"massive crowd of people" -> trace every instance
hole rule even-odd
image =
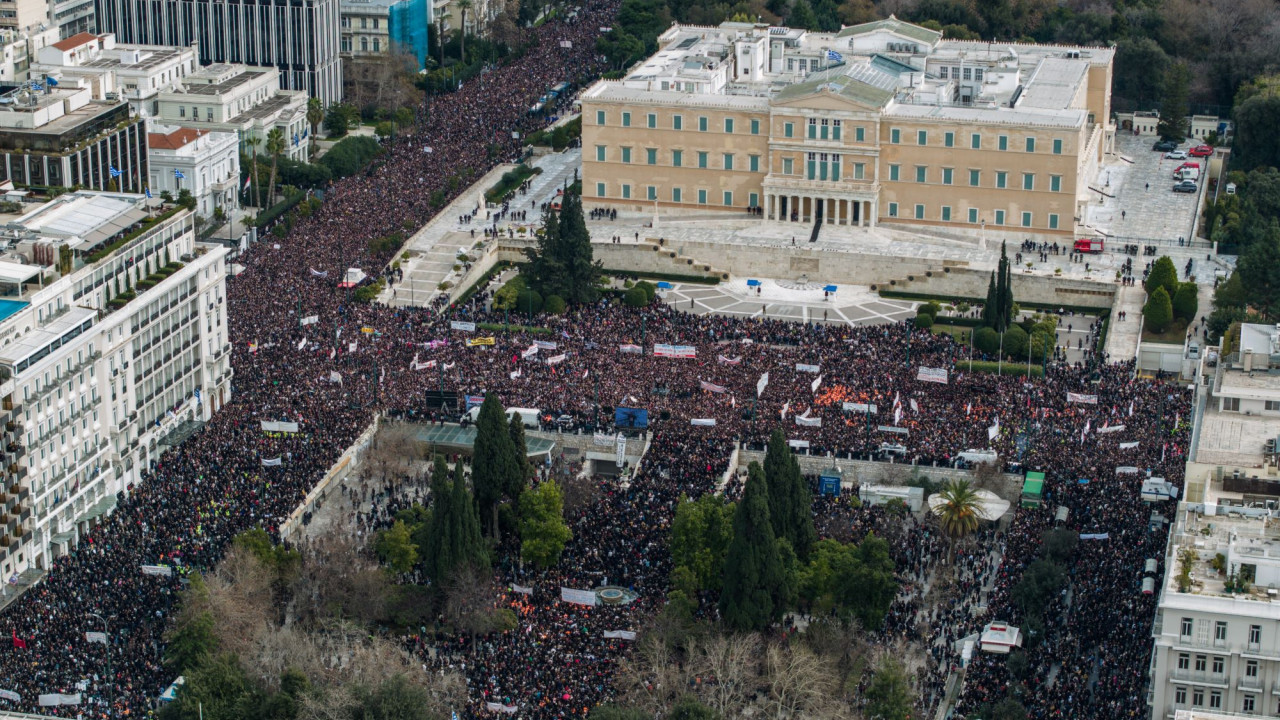
[[[963,371],[955,342],[902,324],[850,329],[770,320],[690,316],[662,306],[637,311],[603,303],[536,320],[552,328],[551,336],[495,331],[492,346],[467,344],[487,332],[452,331],[449,320],[503,322],[484,297],[465,308],[394,308],[356,303],[336,282],[352,266],[378,277],[389,257],[371,254],[368,241],[419,226],[442,208],[432,199],[517,153],[513,134],[538,127],[528,105],[570,69],[599,69],[593,39],[617,12],[616,0],[587,0],[574,22],[545,22],[528,51],[450,94],[431,98],[414,132],[395,140],[369,171],[334,184],[319,211],[300,221],[286,238],[257,245],[238,259],[245,269],[228,282],[235,396],[199,434],[162,458],[113,513],[0,617],[16,641],[0,653],[0,691],[0,708],[96,718],[137,716],[175,679],[161,666],[164,630],[180,588],[180,576],[142,574],[142,564],[207,570],[217,562],[233,535],[259,524],[272,531],[379,410],[408,417],[443,419],[446,411],[427,407],[423,391],[440,386],[461,394],[496,393],[504,403],[608,425],[614,406],[647,408],[654,433],[648,454],[626,489],[614,488],[569,518],[574,537],[556,571],[532,577],[506,565],[503,582],[533,588],[503,596],[521,620],[517,630],[434,648],[432,663],[465,663],[471,703],[459,713],[477,718],[494,702],[534,719],[579,716],[614,693],[610,674],[627,641],[602,637],[606,630],[638,630],[664,598],[670,566],[665,537],[678,496],[710,492],[725,472],[736,439],[756,445],[779,423],[814,452],[874,457],[887,444],[903,446],[905,461],[944,465],[966,448],[994,448],[1005,461],[1049,472],[1046,508],[1021,511],[1001,542],[1006,548],[985,617],[1017,620],[1007,592],[1033,558],[1056,504],[1071,509],[1067,527],[1111,537],[1083,546],[1072,569],[1073,601],[1030,657],[1040,677],[1052,663],[1062,663],[1054,684],[1028,699],[1039,717],[1117,718],[1138,712],[1146,649],[1131,639],[1148,635],[1154,601],[1134,591],[1142,559],[1160,556],[1164,532],[1150,532],[1133,476],[1116,476],[1116,465],[1144,467],[1180,485],[1185,432],[1167,418],[1189,415],[1185,396],[1162,385],[1132,379],[1132,366],[1051,367],[1046,379],[1032,381]],[[962,560],[965,604],[945,613],[925,611],[910,591],[896,605],[885,633],[923,632],[910,626],[927,613],[927,632],[951,635],[992,569],[987,559]],[[1001,695],[1010,683],[998,659],[980,658],[970,670],[962,709]],[[586,607],[559,602],[559,586],[589,589],[607,581],[639,595],[628,606]],[[897,547],[903,580],[918,578],[933,542]],[[38,709],[37,694],[83,692],[82,705]],[[299,433],[263,435],[261,420],[297,421]],[[937,651],[927,680],[936,682],[954,660],[949,649]],[[692,347],[694,358],[656,357],[653,343]],[[916,379],[921,367],[948,370],[946,384]],[[88,644],[83,633],[101,629],[105,618],[110,645]],[[1096,405],[1067,402],[1068,391],[1098,396]],[[876,405],[875,415],[846,411],[846,404]],[[299,318],[311,314],[320,322],[300,327]]]

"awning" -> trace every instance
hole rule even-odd
[[[113,495],[104,498],[86,510],[78,519],[78,521],[86,521],[95,519],[113,510],[117,504],[117,498]]]
[[[73,538],[74,540],[76,534],[73,532],[64,532],[52,535],[51,540],[54,544],[64,544],[69,543]]]
[[[418,440],[429,445],[462,450],[471,451],[477,434],[477,430],[474,425],[466,427],[446,424],[442,426],[432,425],[420,430],[417,436]],[[526,457],[532,457],[548,454],[556,446],[553,441],[526,434]]]
[[[40,274],[43,268],[37,265],[27,265],[5,261],[0,261],[0,283],[9,284],[21,284]]]

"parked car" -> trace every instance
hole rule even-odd
[[[1189,150],[1188,154],[1193,157],[1208,157],[1212,155],[1214,151],[1214,147],[1207,145],[1199,145]]]
[[[1175,150],[1179,144],[1171,140],[1158,140],[1153,145],[1152,149],[1155,151],[1159,151],[1163,152]]]
[[[1198,186],[1196,182],[1189,180],[1185,180],[1178,183],[1173,186],[1173,191],[1183,193],[1194,193],[1198,191]]]
[[[1185,160],[1189,157],[1186,152],[1181,150],[1173,150],[1168,152],[1163,156],[1167,159],[1180,160]]]

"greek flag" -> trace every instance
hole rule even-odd
[[[149,186],[144,186],[144,190],[145,196],[148,199],[152,199],[152,194],[149,188]]]
[[[175,168],[173,172],[176,179],[180,180],[185,178],[185,174],[180,171],[180,170]]]
[[[109,166],[109,173],[112,178],[119,177],[122,173],[117,169],[113,166]]]
[[[843,55],[833,50],[827,50],[827,60],[834,62],[843,62]]]

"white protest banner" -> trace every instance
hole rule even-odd
[[[142,574],[147,575],[168,577],[172,575],[172,568],[167,565],[142,565],[141,570]]]
[[[1097,395],[1068,392],[1067,395],[1067,402],[1072,402],[1097,405]]]
[[[626,445],[626,439],[622,433],[618,433],[616,437],[616,453],[615,462],[618,467],[622,467],[625,463]]]
[[[593,444],[598,446],[609,447],[613,445],[614,439],[609,435],[605,433],[596,432],[593,437]]]
[[[1139,474],[1143,471],[1140,468],[1132,466],[1118,466],[1115,470],[1116,474]]]
[[[267,467],[282,466],[282,457],[277,457],[272,459],[262,459],[261,463],[263,467]]]
[[[454,321],[450,321],[450,329],[467,332],[474,332],[476,329],[476,325],[474,322]]]
[[[531,595],[533,591],[533,587],[529,587],[521,586],[513,583],[510,587],[511,591],[520,594],[527,595]]]
[[[536,340],[535,339],[534,344],[539,348],[545,350],[554,350],[558,347],[556,342]]]
[[[876,404],[858,403],[853,403],[845,402],[841,404],[844,411],[862,414],[877,414],[878,410]]]
[[[298,350],[304,350],[308,342],[308,338],[303,338],[299,343],[297,347]]]
[[[108,644],[106,633],[89,631],[85,633],[85,638],[87,642],[93,643]]]
[[[305,326],[319,323],[319,315],[311,315],[306,317],[305,317],[300,320],[300,325]]]
[[[1105,540],[1109,539],[1109,533],[1093,533],[1091,534],[1079,534],[1079,540]]]
[[[822,423],[821,417],[796,416],[795,419],[797,425],[811,427],[820,427]]]
[[[71,694],[48,693],[50,694],[42,694],[38,696],[38,703],[40,706],[47,707],[63,705],[79,705],[81,702],[81,693]]]
[[[700,380],[700,389],[714,393],[723,393],[727,392],[727,388],[724,386],[715,384],[704,380]]]
[[[716,426],[716,418],[695,418],[691,420],[691,426],[701,426],[712,427]]]
[[[820,372],[820,365],[804,364],[798,362],[795,366],[795,371],[816,374]]]
[[[948,371],[944,368],[931,368],[922,366],[918,369],[917,378],[918,381],[948,384]]]
[[[993,440],[999,433],[1000,429],[998,417],[994,424],[988,427],[988,434],[989,440]]]
[[[521,356],[523,359],[527,359],[535,355],[539,352],[539,347],[535,344],[530,346],[523,351],[522,350]]]
[[[1132,442],[1128,442],[1120,443],[1119,446],[1120,449],[1131,449],[1135,448],[1140,444],[1137,440]]]
[[[555,365],[562,362],[567,358],[567,354],[564,353],[547,358],[546,363],[549,365]]]
[[[261,428],[264,432],[299,433],[299,426],[297,422],[271,421],[260,421]]]
[[[609,639],[614,639],[635,640],[636,636],[636,632],[621,630],[614,630],[612,631],[604,631],[603,637]]]
[[[486,709],[492,712],[500,712],[503,706],[499,703],[493,702],[486,702]]]
[[[657,357],[680,358],[694,358],[698,354],[695,346],[660,344],[653,345],[653,354]]]
[[[909,406],[913,413],[919,413],[919,407],[915,399],[911,398],[909,401]]]
[[[1107,434],[1122,431],[1125,429],[1125,425],[1121,424],[1120,425],[1103,427],[1096,430],[1096,434]]]
[[[796,449],[802,449],[810,447],[810,444],[808,440],[791,439],[792,440],[788,440],[788,444],[791,448]]]
[[[619,352],[627,354],[643,354],[643,349],[640,345],[626,344],[621,344],[619,347]]]
[[[735,365],[740,364],[742,357],[738,356],[733,358],[726,357],[725,355],[718,355],[717,359],[720,364]]]
[[[354,353],[357,349],[358,343],[354,341],[349,343],[348,350],[349,352]]]
[[[329,375],[329,382],[335,382],[341,384],[342,382],[342,378],[341,374],[337,371],[331,371]]]
[[[311,275],[315,277],[324,278],[328,278],[328,271],[318,271],[313,268],[309,268]]]
[[[816,393],[821,383],[824,376],[820,375],[811,383],[811,392]]]
[[[571,603],[591,606],[595,606],[599,601],[595,592],[590,590],[580,590],[563,587],[561,587],[561,597],[562,601]]]
[[[15,702],[21,702],[21,695],[16,692],[8,690],[0,690],[0,698],[1,698]]]

